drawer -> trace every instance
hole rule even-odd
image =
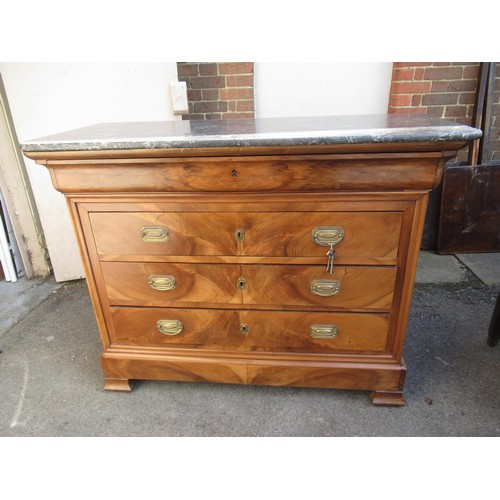
[[[255,311],[186,309],[136,308],[112,307],[111,312],[113,324],[112,344],[147,346],[190,347],[203,349],[271,350],[305,352],[364,351],[380,352],[385,350],[388,332],[388,314],[362,314],[348,313]]]
[[[270,213],[239,213],[238,225],[244,232],[244,240],[241,246],[241,255],[252,256],[321,257],[325,256],[331,242],[338,258],[391,258],[396,260],[402,219],[401,212],[274,212]]]
[[[101,266],[109,299],[111,304],[161,306],[171,302],[176,303],[200,303],[225,304],[240,303],[241,299],[237,286],[239,275],[239,266],[221,264],[213,265],[167,264],[158,264],[115,262],[102,262]]]
[[[331,242],[338,258],[353,258],[388,259],[395,263],[397,254],[402,218],[401,212],[265,212],[254,213],[166,212],[93,212],[90,217],[98,253],[102,255],[158,255],[300,257],[324,257]]]
[[[281,265],[180,264],[135,263],[119,262],[101,262],[108,298],[112,305],[134,305],[160,307],[164,305],[202,303],[210,305],[238,304],[256,306],[297,308],[306,307],[368,311],[373,310],[390,310],[397,269],[390,267],[346,266],[335,266],[333,274],[325,274],[325,266]]]
[[[65,166],[52,165],[54,180],[59,190],[66,192],[117,192],[121,193],[210,192],[239,192],[274,191],[289,192],[345,190],[372,190],[431,189],[435,181],[436,161],[441,158],[438,152],[430,155],[422,155],[418,158],[409,158],[407,154],[371,155],[321,155],[262,157],[242,156],[232,157],[151,159],[146,157],[135,160],[103,159],[70,161],[70,169]]]
[[[94,212],[89,214],[98,254],[135,255],[236,255],[238,251],[238,242],[233,232],[238,228],[237,214],[233,213],[226,214],[162,212]]]
[[[387,310],[391,308],[397,268],[389,267],[345,266],[335,266],[333,274],[325,273],[325,266],[286,265],[282,266],[268,265],[253,265],[251,266],[242,266],[241,278],[245,280],[246,284],[244,292],[244,304],[255,305],[269,305],[294,308],[308,306],[312,306],[328,309],[340,309],[365,311],[376,310]]]

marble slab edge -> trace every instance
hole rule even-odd
[[[370,117],[364,122],[360,119],[350,122],[337,118],[308,118],[288,120],[256,119],[196,121],[119,123],[100,124],[21,143],[21,149],[26,152],[83,151],[102,150],[155,149],[247,147],[341,145],[381,143],[456,142],[464,142],[478,139],[482,134],[481,130],[464,125],[425,118],[420,118],[412,120],[388,115],[387,126],[383,121],[384,117]]]

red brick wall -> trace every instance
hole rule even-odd
[[[398,62],[393,64],[393,73],[389,105],[389,113],[422,113],[447,119],[470,125],[473,109],[479,69],[479,63],[432,63],[420,62],[416,63]]]
[[[399,62],[394,63],[389,105],[389,113],[422,113],[469,125],[473,114],[476,89],[479,73],[479,62],[473,62],[468,63],[462,62],[454,63],[440,62]],[[492,114],[491,128],[489,136],[488,161],[500,161],[500,64],[497,63],[495,85],[491,110]],[[458,157],[459,162],[467,162],[467,150],[461,150]]]
[[[182,115],[184,120],[214,119],[224,119],[254,117],[254,62],[178,62],[177,65],[179,81],[185,81],[187,86],[189,109],[189,114]]]
[[[493,161],[500,161],[500,63],[496,63],[496,74],[494,91],[493,96],[492,112],[493,118],[490,134],[490,139],[488,160]]]

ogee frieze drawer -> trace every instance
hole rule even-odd
[[[415,159],[398,157],[356,158],[335,157],[331,158],[322,155],[314,157],[282,157],[278,159],[270,159],[255,157],[169,159],[159,160],[142,158],[142,161],[119,160],[73,161],[70,168],[54,168],[53,179],[60,191],[67,192],[231,192],[272,191],[276,192],[345,190],[400,189],[404,186],[413,189],[430,189],[435,181],[435,157]]]
[[[340,258],[383,258],[395,264],[402,220],[401,212],[254,212],[249,213],[173,212],[94,212],[90,216],[98,253],[102,255],[141,255],[252,256],[277,257],[322,257],[331,246]]]
[[[180,347],[194,347],[201,349],[275,350],[304,352],[367,351],[380,352],[385,350],[388,330],[388,314],[366,314],[321,312],[307,313],[298,312],[218,310],[192,309],[133,308],[113,307],[111,311],[113,326],[112,343],[126,345]]]

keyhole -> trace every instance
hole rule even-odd
[[[231,175],[233,178],[237,177],[238,174],[236,170],[233,169],[231,173]]]
[[[240,333],[245,335],[249,333],[249,325],[245,323],[244,323],[240,325]]]
[[[245,235],[245,231],[242,229],[236,229],[234,232],[235,238],[237,241],[241,241],[244,239]]]
[[[237,288],[240,290],[245,290],[247,286],[246,280],[243,278],[239,278],[237,282]]]

